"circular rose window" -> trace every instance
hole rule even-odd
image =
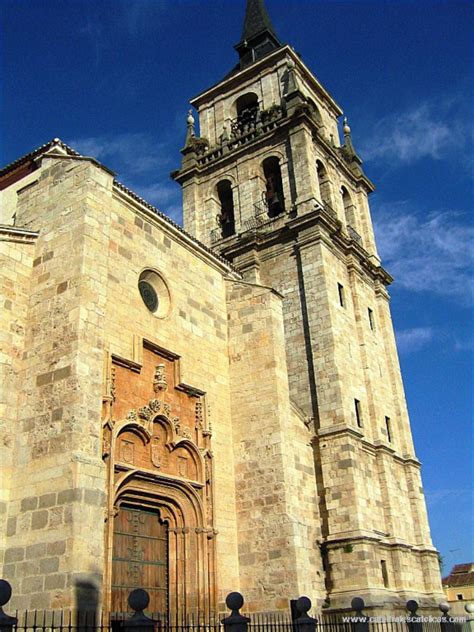
[[[139,288],[140,294],[147,308],[152,312],[156,312],[158,308],[159,302],[158,296],[154,288],[149,282],[145,280],[141,280],[139,283]]]
[[[162,318],[168,315],[170,308],[170,294],[166,283],[160,274],[153,270],[145,270],[140,275],[138,283],[138,287],[142,300],[149,311],[155,315]]]

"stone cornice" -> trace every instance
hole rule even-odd
[[[252,229],[234,237],[226,243],[222,242],[215,245],[228,259],[234,259],[250,249],[262,250],[277,244],[293,242],[296,247],[301,248],[308,246],[323,238],[322,234],[307,235],[303,234],[312,226],[318,226],[323,229],[330,243],[345,257],[345,261],[349,271],[352,269],[362,276],[367,276],[374,282],[379,282],[387,286],[394,280],[383,267],[374,264],[368,252],[351,238],[342,232],[342,226],[339,220],[331,215],[319,202],[313,211],[307,212],[301,215],[289,214],[265,225],[259,229]]]
[[[368,542],[377,542],[378,545],[390,550],[408,550],[422,554],[432,554],[437,555],[436,549],[430,545],[422,544],[411,544],[405,541],[380,532],[369,532],[364,530],[360,530],[346,533],[348,534],[336,534],[327,536],[322,543],[324,547],[329,549],[347,545]]]
[[[284,117],[277,121],[277,126],[257,136],[238,147],[223,151],[222,155],[202,165],[197,164],[186,169],[174,171],[171,175],[174,180],[181,184],[197,174],[207,174],[215,170],[221,169],[228,163],[236,163],[241,156],[248,157],[250,148],[254,154],[259,145],[263,145],[267,139],[283,132],[291,133],[288,130],[299,125],[307,125],[313,137],[324,151],[328,159],[337,164],[354,186],[363,185],[368,193],[375,191],[375,185],[363,174],[358,176],[353,173],[347,163],[338,151],[339,148],[331,146],[324,137],[319,134],[317,125],[308,111],[302,108],[291,116]],[[220,150],[221,146],[215,147],[209,152]],[[276,144],[281,141],[275,141]]]
[[[289,55],[302,74],[311,86],[333,112],[335,116],[341,116],[343,112],[340,107],[318,80],[293,49],[289,46],[285,45],[264,57],[242,70],[224,79],[204,92],[191,99],[189,103],[198,110],[202,105],[211,101],[220,93],[225,91],[228,92],[235,87],[240,86],[247,80],[268,66],[274,67],[279,60]]]
[[[324,438],[331,437],[343,434],[346,435],[350,435],[358,439],[362,439],[364,435],[362,431],[355,428],[356,427],[351,427],[341,423],[333,426],[320,428],[317,433],[316,440]]]
[[[405,465],[410,464],[420,469],[421,464],[415,456],[406,454],[402,455],[397,453],[395,449],[390,445],[380,440],[370,441],[364,435],[363,430],[355,427],[346,425],[345,423],[340,423],[333,426],[324,427],[319,429],[313,439],[313,441],[316,441],[342,435],[351,436],[358,440],[364,449],[374,455],[385,454],[389,456],[401,464]]]
[[[0,241],[18,243],[30,244],[34,244],[40,233],[29,229],[18,227],[17,226],[0,224]]]

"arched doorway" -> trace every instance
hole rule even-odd
[[[137,587],[144,588],[150,595],[149,611],[156,613],[168,613],[169,601],[169,586],[168,582],[169,572],[169,526],[167,522],[161,519],[159,511],[146,510],[141,507],[125,505],[119,508],[114,520],[113,536],[111,599],[111,612],[126,612],[128,608],[127,598],[130,592]]]
[[[145,588],[150,594],[149,612],[173,617],[196,613],[207,615],[216,609],[215,573],[215,538],[212,485],[211,430],[207,427],[204,394],[186,385],[176,388],[177,370],[173,359],[161,357],[148,342],[143,351],[143,362],[140,373],[119,364],[113,364],[114,395],[111,408],[104,421],[103,456],[108,466],[108,507],[105,532],[106,562],[104,581],[104,610],[111,613],[128,611],[127,597],[133,588]],[[154,395],[151,400],[145,398],[147,392]]]

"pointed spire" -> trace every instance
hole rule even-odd
[[[275,36],[275,32],[263,0],[247,0],[246,12],[241,41],[247,40],[247,41],[266,30],[270,32]]]
[[[240,67],[244,68],[282,45],[275,33],[263,0],[247,0],[246,11],[241,41],[235,47],[239,54],[240,60]]]

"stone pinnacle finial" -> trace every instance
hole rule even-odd
[[[286,90],[286,95],[284,96],[288,96],[294,93],[298,90],[298,84],[295,69],[296,67],[294,62],[290,57],[287,61],[288,76]]]
[[[191,141],[195,136],[195,120],[191,108],[188,112],[187,121],[187,131],[186,136],[185,147],[189,146],[189,145]]]
[[[345,136],[350,135],[351,133],[351,129],[348,123],[347,117],[344,117],[343,124],[343,131]]]

